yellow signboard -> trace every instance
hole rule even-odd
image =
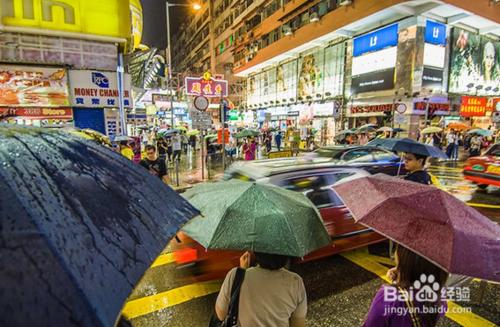
[[[288,157],[292,157],[292,151],[290,150],[286,150],[282,151],[277,151],[269,152],[268,157],[269,159],[284,158]]]
[[[129,40],[132,34],[132,16],[143,18],[139,0],[128,1],[124,0],[7,0],[0,0],[0,12],[3,26],[8,26],[42,30],[51,30],[121,38]],[[142,20],[140,24],[135,23],[134,29],[142,29]]]

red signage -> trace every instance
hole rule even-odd
[[[13,117],[24,117],[32,119],[72,119],[72,108],[40,108],[34,107],[24,108],[20,108],[0,107],[0,118]]]
[[[230,136],[229,131],[230,130],[226,128],[225,130],[224,128],[224,144],[230,143],[229,142]],[[222,144],[222,129],[219,129],[218,132],[218,144]]]
[[[351,112],[352,114],[365,113],[374,113],[392,111],[393,105],[394,104],[382,104],[380,105],[370,105],[352,106],[351,108]]]
[[[428,104],[429,106],[429,115],[434,115],[432,114],[441,115],[445,115],[449,114],[451,108],[449,103],[432,103],[432,102]],[[425,113],[427,106],[427,102],[423,101],[419,101],[421,102],[415,102],[414,105],[414,109],[415,113]]]
[[[464,117],[478,117],[485,116],[487,108],[487,99],[488,98],[484,97],[462,96],[460,111],[460,115]]]
[[[186,89],[186,93],[189,95],[209,97],[226,97],[228,94],[228,82],[225,80],[217,80],[213,78],[206,79],[202,77],[201,78],[191,77],[186,77],[185,81]]]

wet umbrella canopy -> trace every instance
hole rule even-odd
[[[406,138],[389,138],[385,139],[379,138],[381,139],[376,139],[368,143],[367,145],[372,146],[378,146],[386,149],[390,151],[405,152],[421,155],[429,157],[443,158],[448,159],[447,155],[439,149],[439,148],[418,142],[412,139]]]
[[[197,213],[196,209],[142,168],[104,147],[71,134],[50,130],[1,126],[0,131],[0,318],[3,326],[113,326],[126,299],[136,283],[181,225]]]
[[[245,250],[267,253],[301,257],[319,248],[330,244],[330,240],[319,213],[312,203],[302,194],[274,186],[252,183],[235,180],[209,184],[200,184],[183,194],[189,201],[201,211],[203,216],[197,217],[184,226],[183,231],[206,248],[214,249]]]
[[[358,179],[335,186],[335,190],[352,214],[356,221],[371,228],[417,253],[440,266],[450,273],[458,274],[500,282],[500,227],[477,211],[449,194],[435,187],[407,181],[381,174]]]

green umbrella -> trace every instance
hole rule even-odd
[[[240,138],[255,137],[259,135],[260,134],[258,131],[247,129],[244,130],[240,132],[235,135],[236,138]]]
[[[258,252],[291,256],[296,257],[302,257],[315,250],[330,244],[330,239],[319,213],[311,201],[302,194],[274,186],[236,180],[206,184],[199,184],[182,195],[201,211],[202,215],[191,220],[183,229],[185,233],[208,249],[247,250]]]
[[[199,130],[196,129],[190,130],[185,134],[189,136],[193,135],[197,135],[201,132]]]
[[[439,127],[435,126],[430,126],[423,129],[422,129],[421,133],[423,134],[427,134],[438,133],[442,131],[443,129]]]
[[[210,139],[217,139],[218,137],[218,135],[216,134],[209,134],[204,137],[205,140]]]

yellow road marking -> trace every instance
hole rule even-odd
[[[173,254],[174,253],[164,253],[166,254],[162,254],[159,256],[157,258],[153,263],[151,266],[151,267],[155,267],[172,263],[175,261]]]
[[[451,301],[447,301],[448,305],[448,311],[445,316],[465,327],[493,327],[497,325],[484,318],[471,312],[466,312],[464,308]],[[386,275],[388,269],[371,258],[372,256],[368,254],[366,250],[355,250],[346,253],[340,254],[345,258],[351,261],[357,265],[375,274],[385,281],[391,283]],[[455,313],[460,311],[460,313]]]
[[[445,179],[450,179],[463,180],[465,181],[463,177],[450,176],[446,176],[442,175],[432,174],[438,178]]]
[[[209,281],[211,282],[196,283],[184,286],[149,296],[130,301],[126,303],[122,311],[125,317],[129,319],[133,319],[150,313],[170,307],[201,297],[218,292],[220,289],[222,281]]]
[[[474,207],[492,208],[493,209],[500,209],[500,205],[496,205],[486,204],[470,202],[466,202],[467,205]]]
[[[463,168],[461,167],[454,167],[438,166],[431,166],[428,168],[432,169],[441,170],[449,170],[462,171]]]
[[[452,301],[447,301],[448,306],[448,310],[446,314],[446,317],[465,327],[493,327],[498,326],[490,321],[476,314],[469,312],[463,312],[464,308]]]

